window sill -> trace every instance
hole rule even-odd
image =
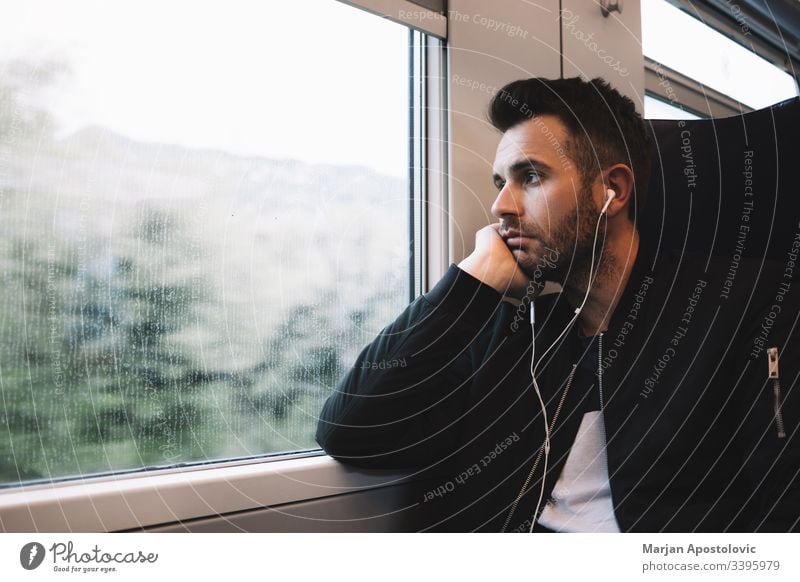
[[[408,475],[390,471],[369,471],[342,464],[323,454],[297,458],[267,459],[231,465],[194,467],[144,474],[114,476],[16,488],[0,492],[0,530],[7,532],[93,532],[118,531],[271,506],[398,484],[406,480]]]

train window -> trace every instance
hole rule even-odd
[[[322,401],[361,347],[406,305],[412,293],[410,139],[410,28],[333,0],[304,2],[188,1],[69,2],[35,0],[6,4],[0,26],[0,382],[0,482],[4,485],[315,449],[313,435]]]
[[[762,108],[797,95],[797,85],[791,76],[745,47],[715,30],[700,20],[670,4],[665,0],[646,0],[642,5],[642,49],[645,57],[682,74],[707,87],[754,109]]]
[[[644,117],[650,119],[699,119],[699,116],[673,104],[649,95],[645,95],[644,104]]]

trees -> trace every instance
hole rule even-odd
[[[297,162],[238,157],[221,152],[136,142],[101,127],[88,127],[60,140],[53,136],[56,121],[37,92],[69,70],[63,66],[34,67],[16,63],[16,71],[40,71],[36,75],[0,76],[0,128],[6,129],[0,157],[0,433],[0,484],[317,447],[312,436],[322,401],[361,348],[405,304],[405,224],[398,221],[405,209],[404,182],[359,168],[308,165]]]

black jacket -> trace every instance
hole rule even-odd
[[[626,288],[602,341],[603,409],[611,490],[615,514],[621,531],[655,532],[724,531],[798,531],[800,527],[800,397],[797,379],[800,366],[799,293],[788,261],[742,258],[738,261],[676,251],[659,254],[654,246],[642,245]],[[530,378],[531,332],[527,310],[504,301],[496,291],[453,265],[431,291],[419,297],[362,352],[322,408],[316,439],[333,458],[362,467],[438,471],[439,481],[416,500],[439,516],[430,529],[449,531],[500,531],[544,440],[541,410]],[[539,366],[536,376],[550,419],[556,416],[544,493],[546,501],[562,470],[589,399],[580,389],[564,390],[581,348],[576,333],[567,333]],[[573,316],[572,308],[558,292],[535,299],[537,359],[552,343]],[[506,530],[527,530],[539,494],[541,461]],[[767,347],[779,348],[779,383],[768,378]]]

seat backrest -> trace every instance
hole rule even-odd
[[[800,150],[798,146],[800,127],[800,98],[794,98],[763,109],[728,118],[689,120],[647,120],[654,141],[651,175],[646,204],[639,222],[641,242],[658,247],[658,253],[679,250],[731,257],[738,252],[741,256],[786,261],[794,239],[800,234]]]

